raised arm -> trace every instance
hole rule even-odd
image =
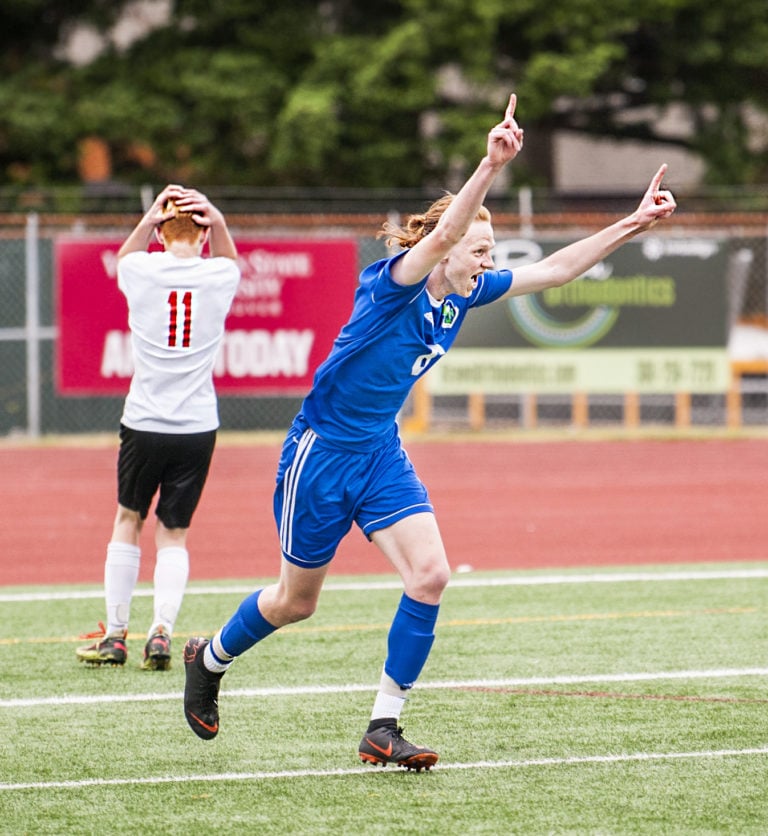
[[[505,296],[517,296],[562,285],[582,275],[590,268],[638,234],[651,228],[660,220],[668,217],[675,211],[676,203],[671,192],[662,188],[662,182],[667,170],[667,165],[663,164],[653,177],[637,209],[630,215],[588,237],[569,245],[534,263],[515,268],[513,284]]]
[[[523,145],[523,132],[515,120],[516,96],[511,94],[503,120],[492,128],[488,135],[486,154],[441,217],[434,230],[419,241],[393,266],[393,277],[400,285],[414,284],[422,280],[466,233],[481,207],[488,191],[494,180],[507,163],[516,157]]]

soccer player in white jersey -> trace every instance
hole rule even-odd
[[[416,380],[450,348],[469,309],[509,296],[543,290],[575,279],[630,238],[675,211],[674,197],[660,186],[667,166],[658,170],[636,211],[622,220],[535,263],[511,271],[493,269],[494,230],[483,199],[497,175],[521,150],[524,136],[515,119],[516,96],[512,95],[502,121],[488,133],[486,154],[458,194],[441,198],[422,215],[412,216],[404,228],[387,224],[382,231],[401,251],[362,270],[351,316],[315,376],[313,385],[287,435],[278,469],[274,508],[282,552],[280,579],[244,599],[230,619],[210,640],[195,636],[185,644],[185,716],[192,730],[203,739],[214,738],[219,728],[218,695],[220,679],[235,658],[282,626],[307,618],[314,612],[328,566],[339,543],[354,523],[384,553],[401,577],[404,590],[388,634],[387,652],[368,727],[357,749],[362,761],[377,764],[395,763],[418,771],[431,768],[439,759],[436,751],[407,742],[398,723],[407,695],[420,674],[431,649],[441,597],[450,577],[448,560],[428,494],[401,446],[395,417]]]
[[[160,194],[118,251],[118,285],[128,303],[134,370],[120,425],[120,446],[118,458],[118,506],[105,563],[106,626],[85,637],[97,639],[94,644],[77,648],[77,659],[91,665],[123,665],[127,657],[126,641],[131,603],[140,568],[140,534],[154,496],[159,492],[156,508],[153,618],[147,636],[141,667],[146,670],[167,670],[171,663],[171,639],[190,570],[186,545],[187,533],[207,477],[219,425],[218,404],[212,376],[214,364],[224,332],[224,324],[240,280],[236,249],[222,214],[201,192],[170,184]],[[164,247],[162,252],[147,252],[154,235]],[[201,256],[206,242],[211,257]]]

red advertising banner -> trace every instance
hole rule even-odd
[[[351,311],[358,272],[357,243],[350,239],[324,240],[246,240],[237,242],[242,278],[225,326],[226,332],[213,374],[218,394],[301,394],[309,389],[316,368],[329,352],[333,341]],[[59,334],[56,359],[58,392],[65,395],[125,395],[133,371],[126,302],[117,285],[117,253],[123,241],[61,238],[54,243]]]

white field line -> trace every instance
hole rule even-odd
[[[560,585],[568,584],[701,581],[741,579],[768,579],[768,568],[747,569],[658,571],[606,572],[594,572],[579,574],[514,575],[493,577],[460,575],[451,579],[449,588]],[[37,601],[72,600],[103,598],[103,589],[75,590],[51,590],[36,592],[0,593],[0,603],[13,603]],[[387,580],[337,582],[329,581],[323,588],[324,592],[363,591],[393,589],[402,589],[399,579]],[[260,585],[239,583],[231,585],[201,585],[188,587],[185,595],[250,594]],[[135,597],[149,597],[154,593],[150,585],[136,589]]]
[[[756,677],[768,676],[768,668],[728,668],[724,669],[650,672],[541,677],[419,682],[418,690],[503,688],[606,683],[615,683]],[[41,698],[17,698],[0,700],[0,708],[59,707],[74,705],[153,702],[183,700],[183,692],[83,695],[58,696]],[[340,694],[360,692],[376,692],[378,683],[357,684],[280,687],[221,690],[221,696],[229,698],[253,698]]]
[[[38,782],[0,783],[0,792],[18,790],[77,789],[106,786],[124,786],[187,783],[191,781],[205,783],[226,781],[231,782],[262,781],[288,779],[356,776],[365,774],[376,776],[386,774],[382,769],[373,771],[369,765],[355,768],[344,769],[294,770],[235,773],[191,774],[187,775],[104,779],[99,778],[79,780]],[[468,763],[442,764],[436,768],[436,772],[463,770],[490,769],[513,769],[676,760],[709,759],[761,756],[768,756],[768,747],[753,748],[674,752],[648,752],[500,761],[480,761]],[[400,770],[389,771],[389,775],[398,775]]]

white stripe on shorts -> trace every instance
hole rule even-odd
[[[304,432],[297,443],[298,447],[294,460],[287,470],[284,478],[283,501],[280,530],[280,540],[282,551],[287,554],[292,554],[292,539],[293,517],[295,506],[297,489],[300,476],[309,453],[317,437],[316,433],[309,427]]]

